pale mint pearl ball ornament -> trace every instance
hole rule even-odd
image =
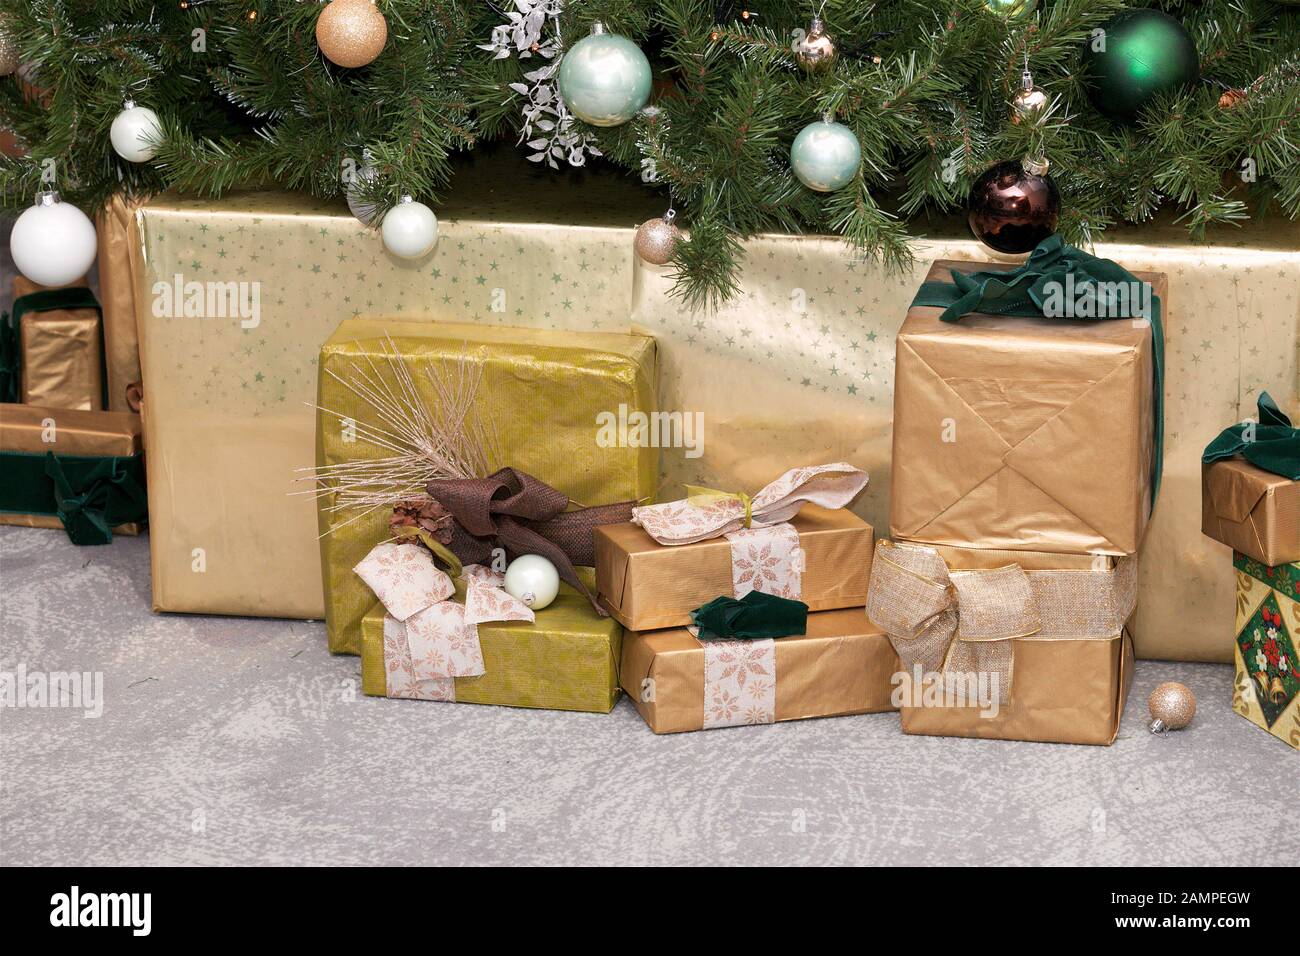
[[[861,147],[856,137],[848,127],[827,118],[807,125],[794,139],[790,152],[791,167],[797,178],[808,188],[821,192],[830,192],[843,187],[855,178],[861,165]]]
[[[597,22],[589,36],[582,38],[564,53],[558,73],[559,91],[570,112],[592,126],[613,127],[627,123],[648,101],[652,86],[650,63],[643,52],[628,38],[605,32],[603,26]]]
[[[158,143],[162,136],[161,124],[156,113],[148,107],[138,106],[128,98],[124,103],[122,111],[116,116],[110,128],[110,141],[115,152],[123,159],[133,163],[147,162],[156,155]]]
[[[11,254],[17,269],[29,280],[39,285],[53,287],[67,285],[82,278],[90,268],[97,251],[96,231],[89,217],[74,205],[61,201],[58,192],[50,190],[38,193],[35,204],[20,215],[13,226],[10,239]]]
[[[385,214],[381,227],[382,240],[385,248],[395,256],[405,259],[418,259],[428,254],[435,246],[438,235],[438,222],[436,216],[428,206],[414,201],[410,195],[403,195],[398,204]]]
[[[504,589],[533,610],[540,610],[551,604],[557,596],[559,587],[559,574],[554,564],[542,555],[528,554],[517,558],[507,566],[504,576]]]

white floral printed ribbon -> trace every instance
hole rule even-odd
[[[660,545],[684,545],[725,535],[745,528],[747,510],[750,517],[749,528],[762,528],[786,522],[807,502],[834,509],[846,506],[867,484],[869,479],[865,472],[846,462],[792,469],[762,489],[747,503],[741,495],[717,495],[702,503],[688,499],[634,508],[632,521],[645,529]]]
[[[468,565],[462,570],[467,592],[464,606],[448,599],[456,592],[449,575],[437,568],[429,551],[415,544],[386,542],[376,546],[354,569],[385,606],[384,650],[389,696],[434,700],[454,700],[454,678],[480,676],[486,672],[476,625],[491,621],[535,621],[535,612],[503,589],[504,576],[482,565]]]
[[[802,574],[805,569],[805,560],[798,533],[790,523],[781,523],[770,527],[743,529],[725,534],[731,546],[733,590],[733,597],[738,599],[755,590],[774,596],[798,600],[802,594]]]
[[[704,729],[775,722],[776,666],[775,640],[770,639],[704,642]]]

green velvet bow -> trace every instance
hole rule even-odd
[[[103,367],[105,359],[102,343],[102,310],[93,292],[87,287],[81,286],[40,291],[19,297],[14,301],[12,312],[0,315],[0,403],[17,403],[21,401],[21,319],[25,313],[69,309],[93,308],[100,314],[101,332],[101,380],[103,384],[103,407],[108,408],[107,377]]]
[[[1247,461],[1259,468],[1293,480],[1300,480],[1300,428],[1294,427],[1289,418],[1278,406],[1268,393],[1263,392],[1257,402],[1258,423],[1244,422],[1228,427],[1206,446],[1202,461],[1208,463],[1234,457],[1239,454]]]
[[[699,640],[773,638],[805,634],[808,608],[805,603],[752,590],[741,599],[721,595],[691,612],[692,622],[699,630]]]
[[[0,453],[0,510],[13,513],[51,515],[59,517],[73,543],[79,545],[107,544],[112,540],[112,528],[120,524],[144,522],[147,518],[143,457],[57,456],[51,451],[43,455],[15,452]]]
[[[1068,289],[1067,276],[1071,276],[1076,295],[1093,295],[1112,306],[1105,316],[1079,317],[1085,320],[1142,319],[1130,295],[1120,299],[1102,294],[1096,283],[1123,284],[1131,289],[1138,279],[1114,261],[1096,257],[1064,243],[1058,235],[1052,235],[1040,243],[1021,266],[1009,271],[991,271],[966,274],[952,270],[952,283],[925,282],[913,300],[913,306],[943,307],[942,321],[955,322],[968,313],[977,312],[996,315],[1032,317],[1067,317],[1046,315],[1044,309],[1054,290]],[[1160,298],[1152,293],[1150,321],[1153,339],[1153,372],[1155,415],[1155,451],[1153,465],[1152,502],[1154,506],[1163,468],[1164,406],[1164,342]]]

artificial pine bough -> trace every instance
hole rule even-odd
[[[0,0],[0,27],[18,42],[23,68],[0,82],[2,119],[29,151],[0,165],[0,189],[7,207],[28,205],[37,189],[52,184],[89,212],[119,190],[135,197],[170,187],[208,196],[254,182],[391,206],[405,192],[434,206],[449,187],[453,155],[488,139],[507,139],[535,162],[553,167],[608,162],[662,188],[691,232],[676,252],[677,292],[694,305],[716,303],[734,292],[743,263],[743,237],[762,231],[838,233],[863,255],[902,265],[910,259],[908,222],[925,212],[959,209],[973,180],[995,161],[1045,155],[1064,199],[1060,230],[1069,241],[1089,243],[1112,222],[1147,220],[1163,202],[1173,202],[1194,234],[1271,205],[1300,216],[1300,6],[1263,0],[1195,0],[1129,4],[1114,0],[1028,0],[1012,15],[996,0],[521,0],[377,0],[389,28],[383,52],[365,68],[341,69],[322,56],[313,33],[322,4],[276,0]],[[1129,7],[1156,6],[1183,22],[1197,43],[1201,80],[1158,98],[1129,123],[1106,118],[1090,102],[1080,62],[1093,31]],[[656,71],[652,101],[630,123],[608,129],[589,126],[567,111],[554,82],[559,57],[597,21],[638,43]],[[856,180],[831,194],[810,191],[790,171],[789,144],[804,125],[829,114],[857,134],[863,158]],[[121,160],[110,147],[108,129],[127,95],[158,112],[164,131],[155,159],[140,165]],[[813,74],[797,68],[790,43],[819,13],[840,54],[830,71]],[[1052,105],[1033,122],[1013,124],[1009,110],[1026,63]]]

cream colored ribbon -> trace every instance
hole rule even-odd
[[[776,666],[775,641],[771,638],[755,640],[713,641],[703,642],[704,660],[704,729],[752,724],[766,724],[775,722]]]
[[[389,696],[433,700],[454,700],[454,678],[480,676],[486,673],[477,626],[488,621],[535,621],[534,611],[505,591],[503,575],[479,564],[461,568],[467,591],[463,606],[450,599],[456,591],[450,576],[435,566],[430,553],[417,545],[386,542],[377,545],[354,569],[385,606],[384,637],[385,668]]]
[[[976,683],[954,677],[979,674],[997,675],[998,701],[1005,704],[1010,697],[1014,660],[1013,640],[1109,640],[1120,634],[1136,603],[1136,563],[1130,558],[1117,559],[1113,568],[1102,570],[1064,570],[1026,571],[1017,564],[991,570],[951,571],[935,547],[880,541],[876,546],[866,604],[867,616],[885,631],[908,673],[918,664],[925,673],[940,673],[956,699],[964,699],[964,689]]]
[[[865,472],[847,463],[838,463],[789,470],[750,498],[740,493],[707,492],[699,490],[682,500],[634,508],[632,520],[662,545],[683,545],[717,537],[747,528],[762,528],[788,521],[807,502],[834,509],[846,506],[867,484],[869,479]]]

